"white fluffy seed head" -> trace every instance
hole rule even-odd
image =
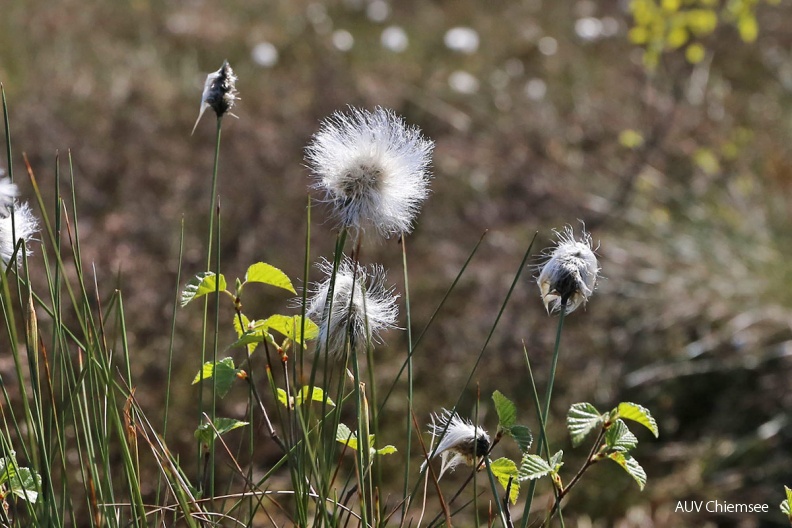
[[[344,357],[347,342],[359,352],[365,351],[372,343],[382,343],[380,333],[385,330],[395,328],[398,315],[397,295],[393,293],[393,288],[385,286],[386,274],[383,268],[377,265],[363,267],[345,256],[340,263],[333,283],[333,264],[323,258],[317,266],[326,277],[323,281],[314,284],[311,289],[311,296],[307,299],[306,315],[318,325],[320,329],[317,346],[321,349],[326,349],[331,356]],[[327,302],[332,287],[332,304]]]
[[[11,182],[10,178],[4,177],[0,177],[0,217],[7,216],[9,209],[18,195],[18,190],[17,185]],[[0,176],[2,176],[2,172],[0,169]]]
[[[26,255],[31,255],[30,243],[33,239],[34,234],[38,231],[38,222],[27,203],[13,203],[13,214],[9,214],[5,216],[0,216],[0,258],[4,265],[8,265],[11,260],[16,243],[20,238],[25,240]],[[21,250],[17,255],[17,262],[20,262],[22,257]]]
[[[423,137],[418,127],[407,127],[403,119],[392,112],[378,107],[373,112],[352,108],[346,113],[337,112],[324,121],[306,149],[306,161],[316,180],[314,187],[322,191],[324,200],[332,206],[333,213],[341,227],[363,230],[370,225],[383,237],[411,232],[419,208],[429,194],[430,164],[434,143]]]
[[[594,291],[599,271],[598,261],[594,253],[591,235],[584,230],[579,240],[575,239],[574,230],[568,225],[563,232],[556,232],[558,238],[556,247],[548,253],[548,257],[545,263],[541,265],[541,270],[537,280],[543,302],[548,313],[559,311],[564,307],[567,314],[571,313],[580,306],[585,304]]]
[[[472,421],[463,419],[456,413],[443,409],[441,413],[432,415],[429,430],[435,440],[439,439],[439,443],[433,451],[434,456],[441,456],[441,469],[438,479],[448,470],[452,470],[462,463],[473,467],[481,458],[487,454],[491,444],[491,440],[487,432],[479,426],[474,425]],[[421,467],[422,472],[426,465],[426,460]]]

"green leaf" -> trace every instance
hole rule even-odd
[[[292,341],[300,344],[304,347],[308,346],[303,342],[318,338],[319,328],[314,322],[307,318],[304,320],[305,326],[305,333],[304,340],[301,334],[303,321],[302,316],[298,315],[292,316],[278,315],[274,315],[259,323],[268,329],[274,330],[285,336]]]
[[[519,425],[513,425],[508,429],[508,433],[514,438],[520,448],[521,452],[526,453],[530,449],[533,440],[531,432],[527,426]]]
[[[229,418],[217,418],[214,424],[214,428],[208,423],[201,424],[194,433],[195,438],[199,440],[204,446],[209,446],[213,439],[230,431],[248,425],[248,422],[245,422]]]
[[[38,473],[26,467],[18,467],[15,455],[15,451],[11,450],[8,457],[0,458],[0,485],[8,484],[10,491],[18,497],[31,503],[35,503],[37,501],[42,480]]]
[[[507,458],[500,458],[490,463],[490,467],[493,474],[498,480],[505,490],[508,487],[510,478],[512,479],[509,495],[509,499],[512,504],[515,504],[519,494],[519,473],[516,464],[511,460]]]
[[[581,444],[587,435],[594,429],[600,426],[603,421],[603,417],[595,407],[589,403],[584,402],[573,404],[570,408],[567,418],[567,426],[569,431],[573,446],[576,447]]]
[[[297,404],[299,405],[306,401],[316,401],[321,402],[326,400],[329,406],[335,406],[335,403],[329,397],[325,396],[323,389],[315,386],[311,392],[309,386],[304,386],[300,392],[297,397]]]
[[[326,400],[328,405],[335,406],[335,404],[330,398],[325,396],[323,389],[315,386],[311,392],[308,386],[304,386],[297,395],[296,402],[298,406],[302,404],[306,401],[318,401],[320,402]],[[285,406],[293,407],[293,398],[288,397],[285,390],[278,388],[277,391],[278,401]]]
[[[387,455],[392,454],[397,452],[397,450],[394,446],[390,445],[388,445],[384,447],[375,451],[376,454],[381,455]]]
[[[514,404],[499,391],[497,390],[493,393],[492,397],[499,420],[499,425],[502,429],[507,430],[515,424],[517,411]]]
[[[233,318],[233,325],[239,340],[233,344],[232,347],[236,346],[246,333],[250,331],[251,327],[251,322],[245,315],[240,313],[239,315],[235,314]],[[248,349],[248,354],[251,354],[257,347],[259,343],[263,341],[263,336],[261,339],[247,343]],[[256,334],[256,332],[251,332],[251,334]]]
[[[633,448],[637,445],[638,441],[637,437],[631,432],[622,419],[617,419],[608,429],[605,435],[606,444],[610,450],[615,451],[626,452]]]
[[[238,317],[237,314],[234,314],[233,321],[233,326],[236,332],[238,338],[240,337],[250,329],[250,321],[246,315],[240,313]]]
[[[203,366],[202,370],[196,375],[192,383],[195,384],[199,382],[203,379],[205,380],[214,377],[216,378],[215,386],[218,394],[221,398],[225,397],[234,381],[243,371],[235,368],[234,363],[232,358],[224,358],[216,363],[210,362],[206,362]]]
[[[358,446],[358,442],[355,433],[350,430],[345,424],[339,422],[336,434],[336,441],[346,445],[353,450],[357,450]]]
[[[276,393],[277,391],[277,397],[278,401],[284,406],[287,407],[291,407],[293,406],[289,405],[290,399],[285,390],[280,388],[277,388]]]
[[[560,450],[554,454],[551,458],[549,462],[552,467],[553,467],[553,471],[557,472],[563,464],[562,460],[563,456],[563,450]]]
[[[618,417],[638,422],[643,425],[651,431],[655,437],[659,437],[659,429],[655,420],[652,416],[649,410],[637,404],[628,402],[621,402],[617,408]]]
[[[527,454],[524,455],[519,468],[518,475],[520,482],[537,479],[545,476],[553,472],[553,466],[552,466],[540,456],[535,454]]]
[[[619,465],[629,474],[631,475],[638,484],[640,489],[643,490],[647,480],[646,474],[644,470],[637,461],[637,460],[628,454],[618,451],[609,454],[608,457]]]
[[[9,487],[12,493],[19,498],[25,500],[30,503],[36,503],[42,483],[42,480],[39,474],[26,467],[17,468],[16,474],[11,476],[8,481]]]
[[[268,284],[280,288],[285,289],[295,294],[296,292],[289,277],[281,270],[269,264],[261,262],[249,266],[245,276],[245,282],[248,283],[254,282]]]
[[[189,281],[182,292],[181,299],[181,306],[184,307],[191,301],[199,297],[218,291],[225,291],[227,287],[225,279],[223,275],[219,275],[219,286],[214,272],[205,272],[197,275]]]
[[[792,511],[789,506],[792,505],[792,491],[789,487],[785,486],[786,499],[781,503],[780,507],[782,512],[789,518],[790,522],[792,522]]]

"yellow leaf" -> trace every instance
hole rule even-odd
[[[634,149],[641,146],[644,141],[644,139],[641,133],[635,130],[631,129],[625,129],[620,132],[618,138],[619,144],[625,148]]]

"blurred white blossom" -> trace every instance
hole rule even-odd
[[[479,44],[479,34],[475,29],[468,27],[455,27],[448,30],[444,36],[444,42],[447,48],[461,53],[470,54],[474,53],[478,50]]]
[[[352,108],[346,113],[337,112],[324,121],[306,149],[306,160],[317,181],[314,187],[324,192],[324,200],[332,205],[334,214],[342,227],[361,229],[372,226],[383,236],[408,233],[412,230],[414,219],[422,203],[429,195],[430,163],[434,142],[423,137],[418,127],[407,127],[403,119],[388,110],[376,108],[373,112]]]
[[[546,310],[550,313],[558,311],[564,308],[567,314],[571,313],[581,305],[585,304],[594,291],[599,271],[598,261],[593,251],[591,235],[584,230],[580,239],[576,241],[572,227],[567,226],[562,233],[556,231],[558,238],[556,247],[549,253],[546,261],[542,266],[537,281]]]

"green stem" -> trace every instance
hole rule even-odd
[[[542,424],[546,427],[550,406],[560,348],[560,343],[566,312],[566,302],[562,302],[557,330],[553,356],[551,365],[551,369],[546,394],[544,411],[539,418]],[[535,491],[537,480],[532,480],[530,484],[521,522],[521,528],[525,528],[528,522],[528,518],[531,508],[533,498]],[[545,436],[541,435],[538,441],[537,451],[540,455],[545,445]]]
[[[209,224],[206,249],[207,253],[207,257],[206,270],[211,269],[212,263],[212,251],[214,228],[215,210],[217,206],[217,195],[219,163],[222,122],[222,116],[217,117],[216,135],[209,213]],[[201,373],[202,377],[198,386],[198,396],[199,406],[198,421],[201,422],[205,413],[204,405],[203,382],[203,366],[206,361],[206,338],[208,326],[208,315],[209,299],[207,295],[204,303],[204,307],[202,323],[201,356]],[[197,453],[198,470],[200,472],[202,460],[200,441]],[[214,380],[212,386],[212,407],[213,411],[215,407],[215,398],[216,388]],[[213,355],[216,356],[216,346]],[[210,450],[213,451],[213,441]],[[214,417],[214,410],[211,415]],[[217,283],[219,287],[219,281]]]
[[[406,242],[404,235],[402,235],[401,239],[405,297],[406,325],[408,345],[407,372],[407,379],[408,383],[407,392],[408,406],[406,424],[406,452],[404,460],[405,461],[403,495],[405,499],[409,498],[409,478],[410,470],[412,427],[411,418],[413,415],[413,386],[414,380],[412,351],[413,352],[411,311],[410,306],[410,296],[407,261]],[[409,506],[409,500],[405,500],[402,506],[402,517],[406,516],[406,513]]]

